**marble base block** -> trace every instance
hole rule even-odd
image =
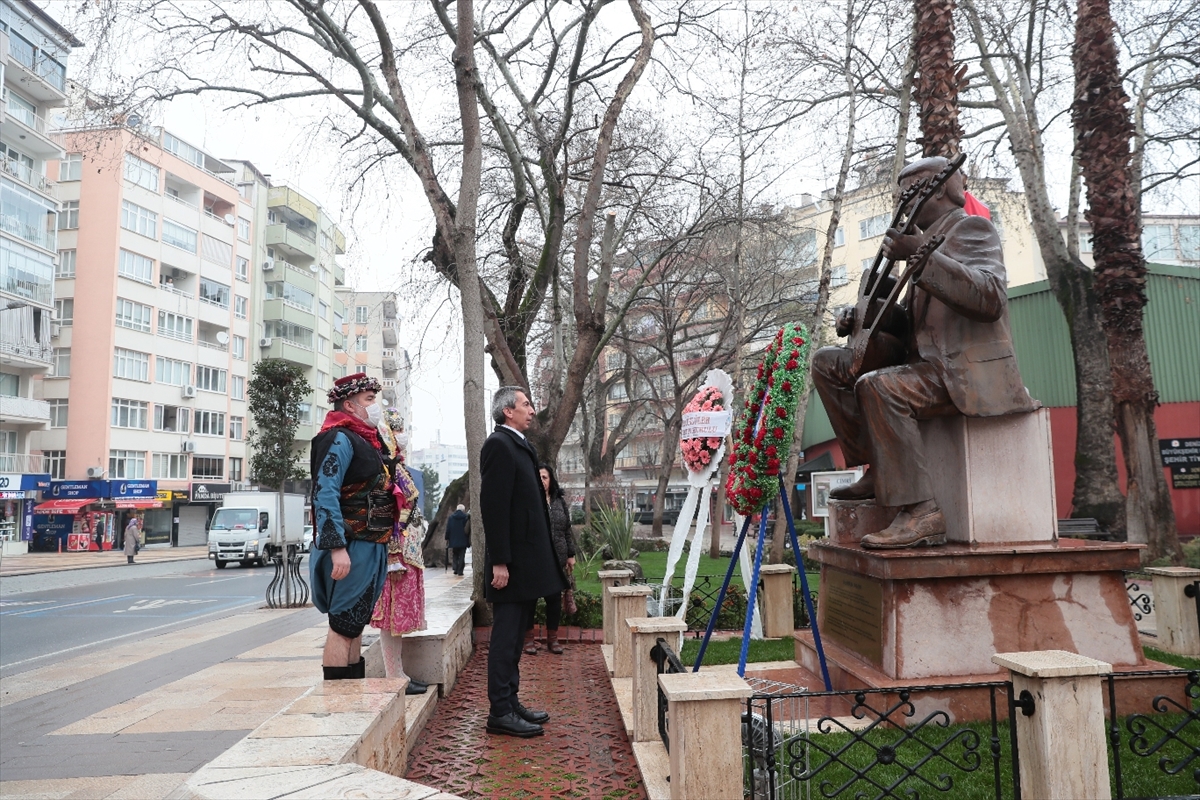
[[[828,504],[829,512],[829,535],[828,540],[836,544],[857,545],[865,535],[882,531],[890,525],[899,509],[889,507],[879,506],[872,500],[858,501],[829,500]]]

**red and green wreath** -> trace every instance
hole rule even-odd
[[[738,514],[748,516],[759,511],[774,499],[779,489],[779,476],[784,467],[791,445],[797,405],[806,380],[808,345],[804,325],[790,323],[781,329],[768,347],[758,368],[755,384],[748,394],[735,434],[733,451],[730,455],[730,471],[726,489],[727,498]]]

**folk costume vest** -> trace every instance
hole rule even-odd
[[[347,468],[340,491],[340,508],[344,523],[344,532],[347,540],[355,539],[385,544],[391,537],[396,515],[396,504],[393,492],[393,478],[380,450],[348,427],[339,426],[322,431],[312,441],[310,461],[311,474],[316,475],[338,432],[345,433],[353,448],[353,457]]]

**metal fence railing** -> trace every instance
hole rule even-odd
[[[677,674],[685,671],[677,655],[664,638],[659,637],[651,651],[651,658],[656,664],[658,674]],[[670,752],[669,720],[668,703],[662,688],[658,685],[657,692],[658,726],[661,740],[666,750]]]

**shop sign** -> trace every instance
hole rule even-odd
[[[203,502],[218,501],[223,499],[224,495],[231,491],[231,484],[227,483],[191,483],[191,498],[192,502]]]
[[[11,500],[36,499],[36,491],[16,491],[0,490],[0,500]]]
[[[162,490],[157,490],[156,495],[157,500],[163,503],[164,505],[176,501],[186,502],[189,498],[189,493],[185,491],[171,490],[166,489]]]
[[[35,474],[0,473],[0,492],[14,492],[18,491],[25,492],[44,490],[50,487],[50,477],[49,473]]]
[[[122,499],[155,498],[157,494],[157,481],[110,481],[111,495],[112,499]]]
[[[30,542],[33,538],[33,513],[34,503],[26,503],[23,507],[22,519],[21,538],[22,541]]]
[[[89,481],[52,481],[48,494],[51,498],[62,499],[105,498],[109,496],[109,480],[91,480]]]

